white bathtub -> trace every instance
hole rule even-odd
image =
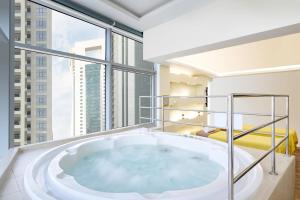
[[[91,200],[95,199],[104,200],[148,200],[152,199],[169,200],[177,200],[226,199],[227,195],[227,144],[223,143],[206,138],[199,137],[195,138],[185,137],[167,133],[157,132],[148,132],[144,129],[137,129],[137,130],[119,134],[96,137],[76,144],[67,144],[50,151],[38,158],[26,171],[24,183],[28,195],[35,199],[54,199]],[[181,190],[166,191],[161,193],[141,194],[136,192],[122,193],[114,193],[98,191],[90,189],[81,185],[71,176],[65,173],[63,168],[68,165],[72,166],[79,158],[100,150],[105,149],[113,148],[117,146],[136,145],[136,144],[153,145],[164,145],[171,146],[207,155],[209,159],[219,164],[223,168],[215,179],[208,184],[204,186]],[[258,188],[262,180],[262,168],[258,165],[239,181],[235,186],[235,199],[250,199]],[[253,157],[245,151],[235,147],[234,173],[236,174],[252,162],[255,161]]]

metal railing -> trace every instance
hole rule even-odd
[[[285,152],[288,157],[289,153],[289,95],[257,94],[233,93],[227,96],[139,96],[139,120],[148,120],[152,123],[161,122],[161,128],[163,132],[165,129],[165,123],[171,123],[181,125],[196,126],[222,129],[227,132],[228,154],[228,200],[234,200],[234,184],[243,177],[253,168],[269,155],[271,154],[271,169],[270,174],[277,175],[276,168],[276,148],[280,146],[285,141]],[[234,175],[234,141],[254,132],[257,134],[271,134],[271,141],[272,145],[270,149],[260,157],[236,175]],[[165,111],[172,111],[170,110],[185,111],[191,111],[211,113],[221,113],[227,115],[227,127],[221,127],[204,124],[197,124],[175,121],[165,120]],[[218,111],[203,109],[191,109],[169,108],[165,108],[164,103],[164,98],[193,99],[219,98],[223,98],[227,100],[227,111]],[[271,98],[271,114],[261,113],[234,112],[234,100],[237,98],[256,98],[261,97]],[[269,122],[263,124],[247,130],[238,130],[234,129],[234,114],[244,115],[261,116],[272,118]],[[278,135],[283,137],[276,145],[275,140],[275,125],[278,121],[286,120],[286,131],[285,135]],[[286,107],[284,115],[275,115],[276,102],[276,98],[285,98],[285,103]],[[142,117],[142,109],[150,109],[150,117]],[[142,106],[142,99],[149,99],[152,106]],[[271,125],[271,133],[265,133],[259,130],[261,129]],[[161,99],[162,104],[158,107],[154,106],[157,99]],[[161,110],[161,115],[160,119],[156,119],[156,110]],[[239,131],[240,133],[234,136],[234,131]]]

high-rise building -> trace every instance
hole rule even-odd
[[[73,75],[73,118],[72,122],[73,128],[73,134],[77,136],[101,131],[105,129],[105,68],[102,64],[88,63],[83,61],[77,60],[71,60],[70,65],[70,69]],[[92,40],[81,42],[76,42],[72,51],[73,53],[93,57],[99,58],[103,59],[105,54],[105,45],[104,40],[101,39],[97,40]]]
[[[14,73],[15,77],[14,90],[14,136],[13,140],[15,146],[46,141],[52,139],[52,76],[52,68],[51,57],[33,52],[15,49],[15,66]],[[50,48],[52,43],[51,36],[52,32],[51,27],[51,11],[46,8],[39,5],[22,0],[15,0],[15,41],[21,43]]]
[[[70,67],[73,77],[73,110],[72,131],[75,136],[88,134],[105,130],[105,69],[104,65],[84,62],[79,60],[71,60]],[[138,124],[139,122],[139,96],[150,95],[151,87],[151,82],[149,76],[141,74],[137,74],[130,72],[114,69],[112,79],[112,127],[115,128]],[[134,66],[140,64],[139,60],[143,57],[135,51],[140,47],[140,44],[132,40],[122,38],[123,36],[118,35],[113,38],[113,59],[115,63],[125,63]],[[104,59],[105,55],[105,42],[101,39],[94,40],[79,42],[75,43],[72,53],[76,54]],[[149,116],[149,111],[142,111],[145,117]],[[122,43],[125,40],[125,44]]]

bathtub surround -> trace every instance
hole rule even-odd
[[[63,145],[53,149],[37,159],[26,169],[24,177],[24,185],[29,196],[41,199],[52,196],[63,199],[96,199],[100,198],[117,199],[128,199],[145,200],[149,199],[182,200],[211,199],[216,198],[220,199],[227,195],[227,165],[226,152],[227,148],[226,143],[220,142],[206,138],[198,137],[186,137],[166,132],[152,132],[144,128],[116,134],[97,137],[93,139],[81,142],[77,141]],[[79,170],[81,170],[81,159],[86,159],[85,163],[94,159],[88,157],[97,152],[100,156],[102,151],[112,151],[116,152],[119,148],[132,148],[130,147],[157,148],[165,148],[169,151],[167,157],[160,155],[158,159],[163,159],[158,162],[164,163],[159,170],[164,170],[165,167],[169,168],[168,162],[173,162],[178,159],[183,156],[187,163],[182,167],[198,161],[190,158],[197,158],[196,154],[207,156],[211,163],[211,168],[206,168],[207,162],[196,164],[206,169],[206,173],[214,168],[219,168],[219,172],[217,176],[209,178],[203,181],[184,180],[190,176],[197,176],[191,174],[197,167],[189,166],[190,170],[185,178],[184,172],[178,179],[175,163],[173,174],[170,170],[173,181],[155,189],[164,178],[163,174],[160,181],[156,177],[159,172],[152,174],[150,169],[143,171],[143,155],[144,150],[140,149],[136,155],[136,161],[125,162],[119,163],[117,169],[105,172],[105,165],[114,163],[123,156],[117,153],[117,157],[112,156],[105,162],[101,164],[99,163],[104,157],[98,158],[94,164],[86,166],[91,169],[82,170],[95,173],[94,177],[101,176],[101,173],[110,174],[109,180],[107,185],[94,184],[92,179],[88,183]],[[263,174],[261,166],[257,165],[241,180],[235,184],[236,191],[235,195],[237,199],[245,199],[250,198],[255,194],[261,183]],[[235,150],[235,173],[237,173],[254,161],[254,158],[244,151],[236,147]],[[128,180],[128,186],[117,189],[119,184],[124,185],[116,181],[121,177],[127,174],[137,166],[138,170],[125,179]],[[145,189],[141,184],[135,182],[130,188],[130,180],[146,182]],[[93,166],[98,164],[104,166],[93,172]],[[131,163],[139,162],[139,164],[126,168]],[[172,155],[172,151],[177,151],[173,147],[179,150],[176,155]],[[130,151],[124,150],[129,158],[130,156]],[[147,179],[147,181],[139,180],[139,173],[142,179]],[[146,185],[148,184],[153,184],[154,188]],[[160,167],[160,165],[155,166],[155,161],[153,168]],[[165,173],[167,181],[169,175]],[[102,177],[104,184],[106,178]],[[210,175],[214,176],[212,170]],[[89,176],[88,172],[84,176]],[[44,177],[39,175],[44,173]],[[122,159],[131,159],[125,157]],[[110,170],[115,167],[111,166]],[[177,169],[181,171],[185,169]]]
[[[263,168],[264,174],[263,181],[259,190],[255,197],[255,199],[288,199],[293,199],[294,193],[294,181],[295,173],[293,169],[295,164],[295,160],[294,156],[288,157],[284,155],[278,154],[277,157],[277,170],[279,174],[278,176],[273,176],[268,174],[270,167],[270,156],[263,160],[261,164]],[[43,153],[56,146],[60,144],[66,143],[67,141],[61,142],[49,142],[42,144],[38,144],[26,147],[19,152],[15,160],[9,168],[8,170],[7,177],[5,181],[0,188],[1,196],[0,194],[0,199],[4,199],[25,200],[30,199],[24,194],[23,178],[25,169],[32,160],[36,158]],[[264,151],[244,148],[243,149],[249,152],[254,158],[258,158]],[[97,135],[89,136],[80,137],[76,139],[79,143],[80,142],[84,141],[86,137],[92,137]]]

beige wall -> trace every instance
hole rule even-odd
[[[288,72],[275,73],[251,75],[228,77],[214,78],[209,85],[210,95],[220,95],[234,93],[256,93],[279,94],[286,94],[290,95],[290,128],[294,128],[297,132],[299,138],[300,134],[300,71],[292,71]],[[271,102],[270,98],[260,98],[258,99],[246,99],[239,100],[235,102],[236,106],[236,111],[253,112],[264,112],[271,113]],[[243,119],[244,123],[259,124],[263,123],[271,119],[270,118],[260,117],[244,117]],[[226,101],[217,101],[215,100],[210,102],[210,107],[215,110],[226,109],[225,104],[226,106]],[[278,99],[276,102],[277,115],[285,112],[284,101]],[[284,127],[283,122],[276,127]]]

